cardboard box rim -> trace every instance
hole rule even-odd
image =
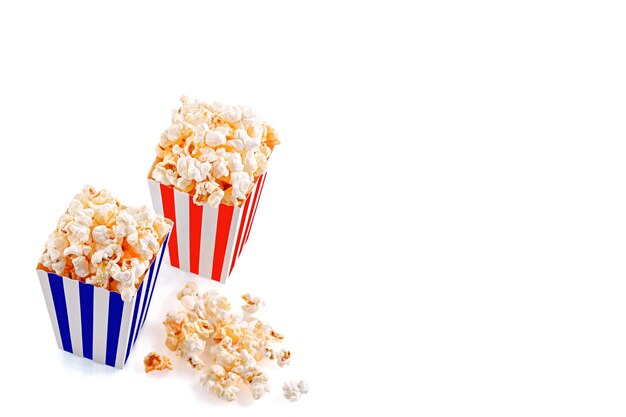
[[[170,233],[174,226],[174,222],[170,219],[164,217],[165,221],[170,225],[170,231],[160,240],[160,244],[159,249],[154,255],[146,272],[141,276],[140,281],[139,287],[137,287],[137,291],[139,291],[139,288],[143,283],[146,275],[149,271],[152,264],[157,258],[164,244],[168,241]],[[42,271],[46,273],[51,273],[55,275],[75,281],[83,282],[64,275],[55,274],[57,273],[53,270],[50,270],[44,266],[39,262],[36,267],[36,271]],[[92,286],[96,288],[100,288],[103,290],[119,294],[119,292],[114,291],[100,287],[98,287],[93,284],[82,282],[83,284]],[[131,300],[127,301],[129,302],[133,301],[137,295],[137,292]]]
[[[161,186],[161,185],[165,187],[171,188],[180,192],[189,195],[191,198],[195,195],[188,192],[182,191],[172,185],[166,185],[159,182],[152,178],[151,174],[159,160],[158,156],[153,162],[149,171],[147,175],[147,180],[152,181]],[[268,171],[266,169],[262,174],[255,178],[251,185],[251,190],[254,190],[254,188],[257,184],[262,176]],[[241,206],[237,205],[231,207],[241,207],[251,197],[253,193],[251,191],[241,203]],[[191,200],[192,203],[197,206],[201,207],[205,205],[199,205]],[[227,205],[220,202],[220,206],[221,204]]]

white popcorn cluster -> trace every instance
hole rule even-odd
[[[257,312],[261,308],[264,306],[264,301],[258,297],[254,297],[249,294],[243,294],[242,299],[247,303],[242,306],[243,311],[248,314],[253,314]]]
[[[209,392],[213,392],[221,399],[232,401],[236,399],[240,390],[240,383],[247,384],[254,399],[259,399],[270,390],[267,376],[259,367],[259,363],[265,359],[275,361],[282,367],[289,363],[291,355],[287,349],[275,350],[274,343],[283,341],[283,336],[256,318],[251,315],[264,305],[262,300],[247,294],[242,297],[245,303],[242,307],[243,313],[231,312],[231,305],[226,298],[221,296],[215,291],[200,293],[196,284],[191,281],[176,295],[185,310],[168,313],[164,322],[166,333],[166,346],[187,362],[192,368],[203,372],[200,382]],[[202,357],[207,350],[208,365]]]
[[[285,398],[292,402],[299,400],[302,394],[308,393],[309,388],[307,381],[303,380],[298,382],[292,381],[284,383],[283,388],[283,394]]]
[[[138,208],[125,207],[106,190],[96,191],[92,186],[86,186],[81,193],[75,196],[65,214],[61,216],[54,232],[50,235],[44,251],[39,261],[44,268],[57,274],[120,293],[123,300],[128,301],[133,298],[152,260],[172,226],[172,222],[145,206]]]
[[[199,205],[208,204],[212,207],[216,207],[221,203],[234,206],[242,204],[252,189],[258,177],[265,172],[268,160],[275,145],[280,144],[273,127],[259,120],[250,107],[225,105],[218,103],[209,104],[190,100],[186,96],[181,97],[182,106],[172,114],[172,124],[161,136],[160,142],[156,149],[157,157],[150,176],[156,181],[193,195],[193,201]]]

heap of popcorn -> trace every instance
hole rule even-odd
[[[60,318],[55,317],[57,302],[74,304],[70,310],[82,314],[84,309],[92,318],[103,312],[74,298],[56,298],[52,291],[54,274],[119,293],[123,301],[133,300],[149,268],[173,227],[173,222],[145,206],[134,208],[124,206],[107,191],[86,186],[71,201],[67,210],[60,218],[54,231],[49,237],[39,261],[40,277],[59,345],[66,351],[78,354],[59,337],[61,319],[68,320],[69,313]],[[191,101],[183,95],[181,108],[173,112],[171,126],[162,134],[156,150],[157,156],[149,175],[157,182],[191,195],[195,204],[216,207],[220,205],[241,206],[266,170],[268,160],[279,141],[274,128],[259,119],[249,107]],[[185,309],[168,313],[164,322],[166,334],[165,346],[201,374],[200,383],[210,392],[225,400],[232,401],[237,398],[241,386],[246,385],[254,399],[260,399],[270,390],[267,374],[260,369],[261,362],[275,362],[280,368],[290,363],[291,351],[275,346],[285,338],[253,315],[265,304],[260,298],[245,294],[240,312],[232,311],[230,302],[215,291],[200,292],[196,284],[190,281],[176,296]],[[173,369],[171,359],[152,351],[144,360],[145,372]],[[296,401],[309,390],[306,381],[284,383],[283,394],[289,401]],[[122,317],[115,318],[105,304],[104,315],[108,315],[108,327],[102,340],[107,343],[106,364],[113,366],[125,363],[125,358],[109,360],[109,327],[118,320],[122,324]],[[111,340],[119,341],[114,333]]]
[[[248,294],[241,296],[244,301],[241,314],[231,311],[231,305],[227,299],[221,296],[215,291],[200,293],[196,284],[191,281],[176,295],[185,310],[169,312],[164,322],[166,333],[166,347],[173,351],[193,368],[203,372],[201,383],[209,392],[213,392],[221,399],[232,401],[236,399],[240,390],[239,383],[247,384],[254,399],[259,399],[270,390],[267,375],[259,368],[259,363],[264,360],[275,361],[281,368],[289,363],[291,356],[290,351],[276,348],[275,344],[281,342],[284,337],[269,326],[253,316],[264,304],[261,299]],[[165,368],[159,364],[169,362],[164,359],[147,358],[146,371]],[[294,399],[299,386],[291,384],[286,389]],[[202,357],[207,349],[210,362],[206,363]],[[307,392],[306,382],[301,382],[302,393]]]
[[[240,206],[251,191],[258,177],[265,172],[268,160],[275,145],[280,143],[273,128],[260,120],[249,107],[224,105],[217,103],[209,104],[190,100],[184,95],[181,99],[182,105],[178,110],[173,112],[171,125],[161,136],[160,143],[156,149],[157,157],[151,172],[151,178],[164,185],[174,187],[180,191],[193,195],[193,201],[198,205],[208,204],[212,207],[217,207],[220,203],[233,206]]]
[[[45,270],[89,284],[120,293],[122,300],[129,301],[134,297],[152,260],[172,226],[172,222],[162,217],[146,206],[135,208],[124,206],[106,190],[96,191],[92,186],[87,186],[72,199],[66,212],[61,216],[53,233],[49,236],[44,252],[40,258],[40,264]]]

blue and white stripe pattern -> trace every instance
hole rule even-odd
[[[122,369],[142,327],[145,322],[169,237],[169,234],[165,239],[159,251],[152,262],[136,295],[131,301],[123,301],[118,293],[41,270],[37,270],[58,346],[65,351],[117,368]]]

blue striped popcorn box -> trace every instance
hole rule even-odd
[[[54,334],[59,348],[75,355],[117,368],[122,369],[146,319],[169,238],[169,233],[165,238],[144,277],[134,298],[129,301],[123,301],[119,293],[46,271],[40,268],[37,271],[51,321]]]

